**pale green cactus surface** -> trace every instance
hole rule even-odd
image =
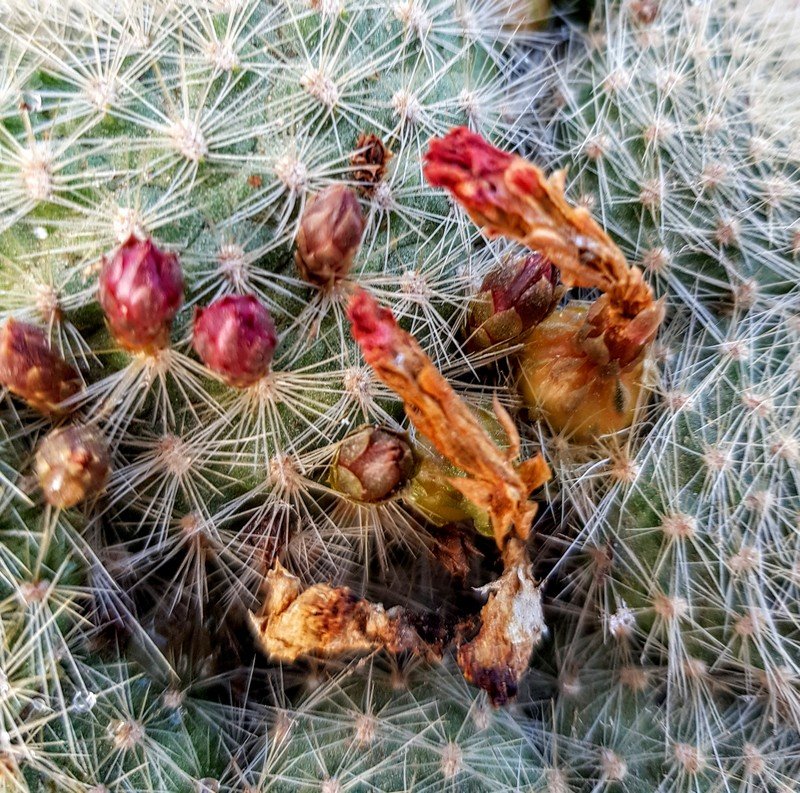
[[[57,417],[42,415],[9,390],[0,399],[0,791],[217,793],[221,791],[643,793],[794,793],[800,783],[800,413],[798,406],[800,323],[800,7],[791,0],[598,0],[588,23],[549,15],[548,4],[522,0],[0,0],[0,317],[37,325],[84,382]],[[479,586],[497,576],[496,550],[466,515],[460,531],[483,553],[460,578],[442,570],[442,528],[407,497],[363,505],[330,487],[329,468],[341,438],[365,423],[411,432],[399,399],[375,379],[351,337],[344,309],[357,286],[374,294],[418,340],[460,395],[480,411],[496,396],[514,415],[527,456],[542,449],[554,476],[542,491],[531,556],[544,590],[547,631],[514,703],[496,710],[447,655],[441,663],[377,653],[366,657],[273,664],[255,647],[246,616],[262,602],[264,577],[277,559],[302,582],[346,585],[359,595],[446,621],[480,610]],[[519,248],[501,240],[487,240],[459,208],[421,176],[427,142],[462,125],[550,170],[565,167],[569,199],[587,206],[666,304],[666,317],[647,362],[653,392],[631,429],[581,445],[529,417],[515,390],[514,346],[473,353],[463,344],[466,312],[485,275]],[[132,234],[180,257],[186,292],[167,347],[145,353],[124,351],[106,325],[98,300],[99,269]],[[204,365],[192,347],[193,312],[226,295],[255,295],[274,318],[278,339],[269,374],[251,388],[231,388]],[[304,281],[292,254],[303,211],[315,193],[340,182],[357,190],[366,228],[351,271],[331,286]],[[36,481],[35,450],[54,425],[90,424],[109,444],[110,473],[104,489],[73,507],[49,505]],[[374,184],[358,170],[359,136],[374,134],[392,153]]]

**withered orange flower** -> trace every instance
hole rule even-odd
[[[629,268],[623,254],[591,216],[587,209],[570,205],[564,196],[565,172],[556,170],[548,179],[541,169],[521,157],[502,152],[465,127],[452,129],[444,138],[432,140],[425,156],[424,175],[431,184],[448,189],[480,228],[491,237],[504,236],[515,240],[549,258],[560,269],[563,282],[568,286],[596,287],[606,291],[626,274]]]
[[[513,422],[498,402],[494,408],[511,442],[509,450],[500,450],[474,414],[455,392],[412,336],[401,329],[388,309],[381,307],[366,291],[357,291],[351,300],[348,311],[353,333],[367,361],[380,379],[403,399],[406,413],[419,432],[431,441],[437,450],[453,464],[467,473],[467,478],[451,478],[450,483],[477,505],[488,511],[498,547],[502,550],[509,533],[526,540],[537,506],[528,499],[529,493],[549,480],[550,471],[541,454],[518,465],[513,463],[519,452],[519,437]]]
[[[502,705],[515,695],[519,680],[527,670],[533,650],[540,641],[544,631],[541,591],[532,577],[526,542],[537,506],[527,499],[530,492],[548,480],[551,472],[540,454],[515,466],[513,461],[519,454],[519,436],[509,415],[496,402],[495,411],[511,443],[508,451],[500,450],[466,404],[460,399],[411,335],[400,329],[390,311],[381,307],[364,291],[354,294],[348,310],[354,336],[379,379],[403,398],[406,413],[419,431],[453,464],[467,473],[467,479],[451,478],[451,484],[488,512],[504,564],[503,576],[485,588],[490,597],[480,613],[480,628],[471,641],[460,644],[456,658],[467,680],[486,690],[493,704]]]
[[[362,653],[384,648],[393,653],[404,651],[428,653],[431,648],[420,637],[403,609],[386,610],[381,606],[356,597],[348,588],[317,584],[307,587],[277,561],[266,577],[266,599],[260,614],[250,613],[250,622],[258,642],[265,653],[275,660],[291,662],[308,655],[335,656],[348,653]]]
[[[447,188],[489,237],[506,236],[546,256],[559,268],[564,285],[598,288],[603,294],[587,309],[571,305],[550,315],[530,332],[521,359],[523,396],[557,430],[567,432],[578,441],[630,426],[643,389],[645,356],[665,316],[663,301],[656,301],[639,268],[629,266],[621,251],[585,208],[572,206],[564,196],[565,174],[562,170],[547,177],[540,168],[518,156],[503,152],[463,127],[431,142],[425,158],[425,174],[431,184]]]

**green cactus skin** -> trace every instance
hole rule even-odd
[[[797,265],[798,152],[785,123],[798,115],[797,99],[787,96],[793,46],[783,27],[797,22],[796,10],[787,5],[667,3],[598,3],[590,29],[558,70],[556,110],[547,158],[570,168],[570,197],[589,205],[633,263],[643,268],[667,306],[667,321],[655,345],[651,366],[660,384],[638,423],[627,433],[602,439],[582,452],[561,438],[546,438],[563,503],[573,509],[578,553],[554,596],[554,608],[575,622],[553,646],[565,729],[617,754],[628,770],[614,790],[790,790],[797,773],[796,760],[779,756],[779,746],[796,744],[800,716],[797,599]]]

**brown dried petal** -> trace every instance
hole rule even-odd
[[[473,413],[455,392],[412,336],[398,327],[390,311],[381,307],[363,290],[353,296],[348,311],[353,333],[368,363],[373,367],[378,378],[402,397],[407,415],[422,434],[430,440],[438,451],[469,476],[450,480],[452,486],[489,513],[498,547],[502,549],[510,531],[523,538],[527,537],[537,506],[527,499],[529,493],[549,479],[550,471],[540,454],[518,467],[513,462],[519,450],[519,438],[513,423],[498,403],[495,410],[511,442],[509,450],[501,450]]]
[[[351,653],[366,653],[382,647],[393,653],[407,651],[427,653],[429,649],[420,637],[403,609],[385,610],[382,605],[359,599],[347,587],[334,587],[324,584],[315,584],[306,589],[297,577],[291,574],[277,561],[274,568],[267,574],[267,596],[260,614],[250,613],[250,621],[261,649],[272,659],[291,662],[308,655],[336,656]]]
[[[516,695],[519,681],[528,668],[533,650],[541,641],[545,628],[540,590],[530,573],[526,550],[519,541],[511,539],[505,556],[506,568],[500,579],[482,588],[491,595],[481,612],[481,627],[477,636],[469,642],[461,645],[458,650],[457,659],[466,679],[486,691],[495,706],[504,705]]]
[[[350,159],[353,170],[353,179],[359,183],[358,187],[359,191],[368,196],[374,192],[375,186],[384,179],[389,162],[393,156],[380,137],[373,133],[361,133],[356,142],[356,148]]]

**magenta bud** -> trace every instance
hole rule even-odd
[[[244,388],[254,384],[268,373],[278,339],[273,321],[268,311],[254,296],[231,295],[221,298],[208,306],[196,310],[194,321],[193,346],[205,365],[218,374],[230,386]]]
[[[339,184],[327,187],[311,199],[303,212],[296,240],[297,247],[295,257],[297,265],[304,279],[319,286],[326,286],[344,278],[350,270],[359,247],[365,226],[363,215],[355,192],[344,185]]]
[[[354,432],[344,439],[339,446],[329,476],[329,482],[334,489],[356,501],[364,503],[379,503],[392,497],[406,486],[415,473],[416,461],[412,448],[405,434],[376,426],[366,426]]]
[[[470,345],[477,349],[484,349],[499,343],[512,341],[538,324],[550,314],[557,304],[563,292],[559,284],[559,272],[553,264],[539,253],[532,253],[496,268],[487,275],[470,308],[467,321]]]
[[[110,258],[103,258],[99,282],[99,301],[105,313],[109,328],[119,345],[128,351],[150,353],[168,346],[172,321],[182,305],[184,284],[178,255],[163,252],[149,239],[141,240],[132,234]]]
[[[61,508],[68,508],[102,492],[107,481],[110,469],[109,455],[105,441],[97,431],[85,426],[73,425],[51,431],[40,443],[35,458],[35,471],[46,500],[49,504]]]
[[[59,404],[81,390],[82,382],[76,369],[66,362],[50,345],[43,329],[37,326],[9,318],[0,330],[0,383],[31,406],[45,414],[59,413]]]

